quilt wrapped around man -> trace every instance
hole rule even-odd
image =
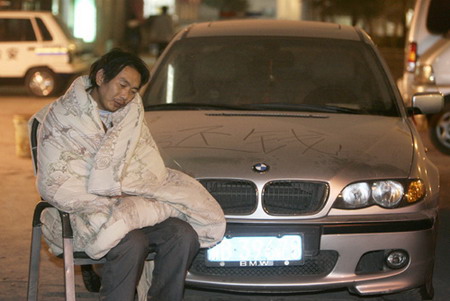
[[[74,230],[74,251],[84,251],[93,259],[101,258],[131,230],[154,225],[170,217],[176,217],[188,222],[198,234],[201,247],[210,247],[221,240],[225,230],[225,221],[222,209],[216,201],[200,183],[191,177],[179,171],[167,168],[145,122],[141,98],[138,94],[128,105],[111,114],[112,127],[106,133],[99,115],[96,102],[88,95],[89,79],[85,76],[77,78],[64,95],[35,115],[41,124],[38,134],[37,171],[37,188],[43,198],[57,208],[70,213],[72,226]],[[58,213],[53,209],[47,209],[42,218],[44,235],[54,254],[62,253],[61,229]]]

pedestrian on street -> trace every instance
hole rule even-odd
[[[127,47],[129,51],[137,55],[138,55],[141,50],[142,44],[142,26],[145,22],[144,15],[144,0],[126,0],[126,15],[125,42]]]
[[[174,34],[174,28],[172,16],[168,12],[168,6],[161,6],[161,15],[152,16],[149,18],[149,22],[150,38],[151,43],[155,43],[157,46],[157,55],[160,56],[168,44]]]

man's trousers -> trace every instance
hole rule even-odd
[[[198,237],[196,233],[188,223],[176,218],[170,218],[154,226],[131,231],[121,240],[119,244],[110,250],[106,256],[106,262],[102,269],[102,286],[100,290],[100,300],[111,301],[133,301],[135,297],[136,287],[139,281],[147,255],[153,247],[156,252],[152,282],[148,295],[149,300],[156,301],[178,301],[183,299],[185,277],[188,268],[199,249]]]

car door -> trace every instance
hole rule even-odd
[[[27,17],[0,17],[0,64],[2,67],[0,71],[0,77],[23,77],[30,66],[39,65],[40,59],[35,53],[35,48],[40,46],[39,37],[36,32],[35,27],[34,20]]]

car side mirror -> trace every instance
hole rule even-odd
[[[409,115],[420,114],[434,114],[439,112],[443,109],[444,105],[444,98],[442,94],[438,92],[427,92],[425,93],[417,93],[412,96],[412,106],[408,107],[408,111]]]

